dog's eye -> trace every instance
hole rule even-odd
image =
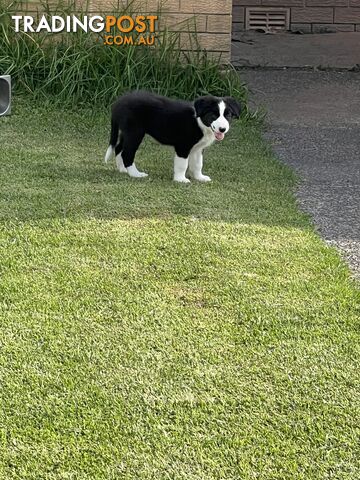
[[[231,117],[231,113],[227,108],[224,113],[225,118],[229,118]]]

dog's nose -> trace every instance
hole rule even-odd
[[[222,134],[223,133],[226,131],[226,128],[222,127],[220,127],[219,130]]]

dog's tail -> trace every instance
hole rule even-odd
[[[113,120],[111,122],[111,130],[109,147],[108,148],[105,155],[105,162],[109,161],[114,151],[115,147],[118,142],[119,132],[119,127],[117,123]]]

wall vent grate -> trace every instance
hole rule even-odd
[[[290,10],[285,8],[274,8],[256,7],[246,8],[246,13],[245,26],[246,30],[261,30],[265,32],[269,32],[284,31],[289,30],[290,16]]]

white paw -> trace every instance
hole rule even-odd
[[[124,165],[121,153],[119,153],[116,157],[116,163],[118,170],[122,173],[127,173],[127,170],[125,166]]]
[[[138,171],[134,163],[131,166],[126,169],[129,176],[133,178],[143,178],[148,176],[148,174],[147,173]]]
[[[195,177],[194,176],[195,180],[202,182],[210,182],[211,180],[212,179],[208,176],[204,175],[200,175]]]
[[[148,176],[148,174],[147,173],[138,171],[135,173],[130,174],[127,169],[127,171],[128,173],[131,178],[144,178]]]
[[[120,157],[120,159],[116,158],[116,164],[118,169],[120,173],[127,173],[127,170],[123,163],[123,161]]]
[[[188,178],[184,177],[174,177],[174,181],[181,183],[190,183],[190,180]]]

